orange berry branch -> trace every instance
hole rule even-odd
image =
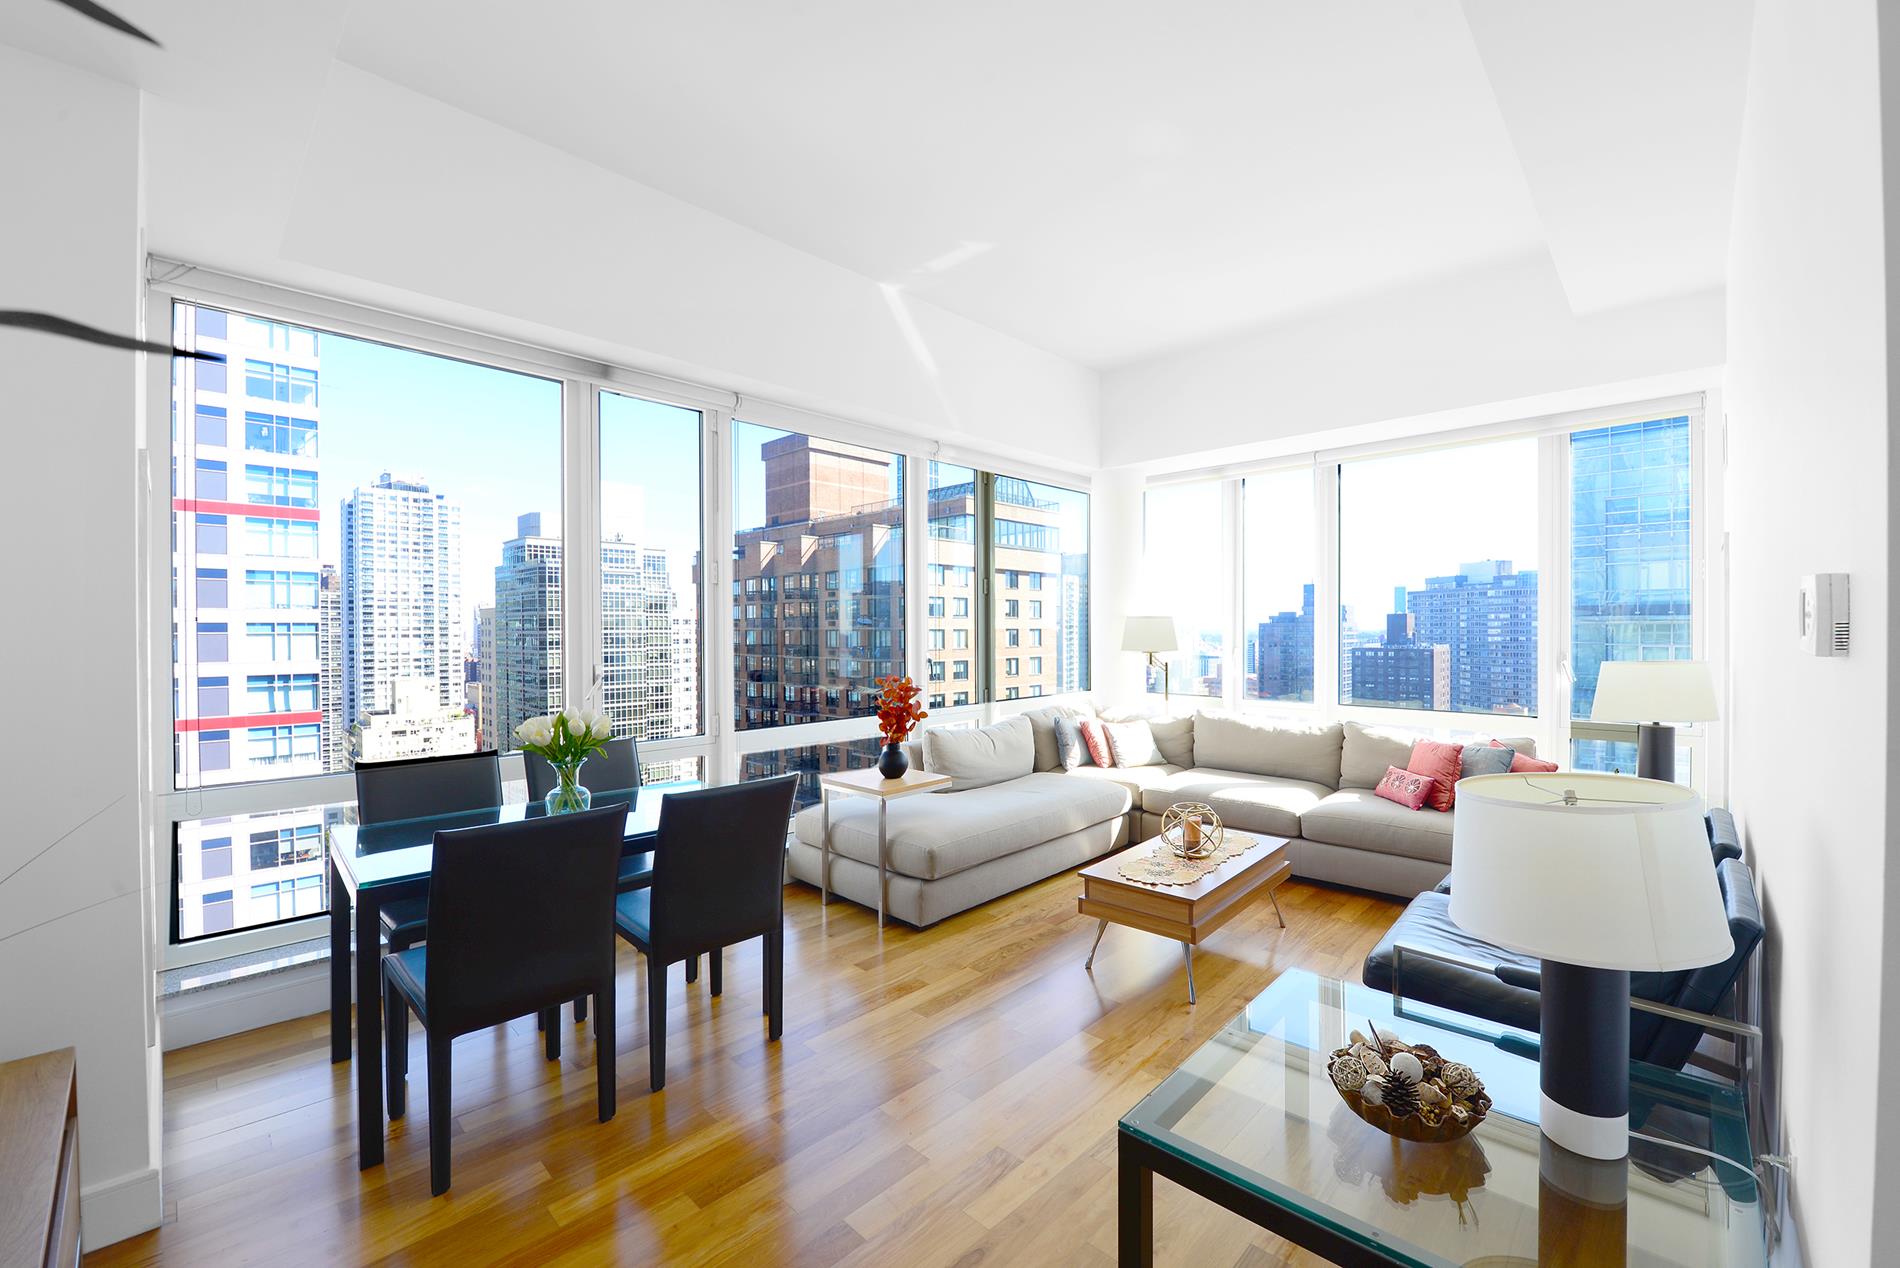
[[[903,742],[920,721],[929,715],[919,705],[921,693],[909,676],[893,676],[874,680],[879,690],[877,701],[878,730],[888,745]]]

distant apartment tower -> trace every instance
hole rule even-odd
[[[368,714],[389,714],[396,706],[396,683],[432,683],[438,706],[462,708],[465,634],[461,589],[461,515],[459,506],[418,478],[398,477],[384,471],[373,485],[357,488],[342,502],[341,543],[345,715],[354,728]],[[413,687],[404,696],[414,701]]]
[[[1081,691],[1091,682],[1090,633],[1089,554],[1070,551],[1062,554],[1061,589],[1061,608],[1059,628],[1060,648],[1053,691],[1059,693]]]
[[[1314,698],[1315,660],[1315,636],[1314,585],[1308,584],[1302,587],[1302,606],[1298,612],[1282,611],[1259,624],[1254,650],[1254,696],[1259,699],[1310,701]]]
[[[472,687],[473,704],[476,721],[477,745],[480,749],[498,748],[495,726],[494,668],[495,660],[496,608],[491,604],[477,607],[474,614],[475,678]]]
[[[324,742],[322,595],[319,562],[319,337],[310,330],[183,303],[174,308],[173,341],[224,357],[224,361],[179,361],[174,388],[174,585],[184,612],[175,626],[173,753],[180,788],[322,773],[330,751]],[[178,936],[182,939],[319,911],[324,907],[321,812],[273,812],[184,822],[178,826]]]
[[[1425,643],[1415,637],[1412,616],[1408,612],[1388,615],[1385,637],[1376,645],[1353,647],[1349,653],[1351,665],[1350,695],[1341,697],[1349,703],[1407,708],[1443,710],[1449,707],[1451,698],[1451,650],[1445,646]]]
[[[654,740],[694,729],[697,699],[681,700],[675,664],[676,640],[681,637],[669,560],[663,550],[614,538],[601,545],[602,589],[602,675],[594,703],[613,719],[616,735]],[[484,691],[493,691],[493,740],[504,748],[519,722],[561,706],[562,545],[558,537],[544,536],[539,512],[518,516],[517,536],[502,546],[502,562],[496,569],[492,644],[480,668]],[[696,619],[685,634],[696,638]]]
[[[1450,647],[1450,707],[1453,711],[1534,714],[1537,709],[1537,573],[1514,571],[1510,561],[1491,560],[1463,564],[1456,574],[1427,578],[1424,588],[1409,590],[1407,612],[1415,624],[1416,642]]]
[[[476,746],[476,719],[459,699],[452,704],[441,701],[439,684],[432,678],[396,679],[388,687],[389,706],[361,715],[351,729],[352,754],[355,761],[369,763],[426,758],[473,751]]]
[[[319,693],[322,716],[320,746],[326,769],[334,771],[347,769],[350,761],[349,726],[344,704],[344,660],[342,634],[342,577],[335,565],[325,564],[320,567],[318,581],[319,642],[320,648]]]

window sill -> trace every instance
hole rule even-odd
[[[329,958],[328,938],[315,938],[280,946],[256,950],[163,971],[159,977],[159,998],[164,1001],[254,982],[259,979],[290,972],[308,965],[327,962]]]

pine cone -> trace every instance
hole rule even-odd
[[[1409,1080],[1395,1073],[1384,1082],[1382,1103],[1394,1118],[1403,1118],[1418,1114],[1420,1107],[1420,1099],[1416,1085]]]

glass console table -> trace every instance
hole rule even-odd
[[[1151,1264],[1154,1255],[1153,1176],[1161,1175],[1338,1264],[1428,1265],[1766,1265],[1764,1223],[1739,1091],[1697,1074],[1631,1063],[1631,1156],[1614,1164],[1587,1160],[1546,1142],[1538,1129],[1537,1037],[1411,1002],[1396,1017],[1388,994],[1296,971],[1284,974],[1119,1122],[1119,1254],[1122,1264]],[[1334,1089],[1325,1069],[1329,1054],[1372,1023],[1473,1067],[1495,1101],[1489,1115],[1468,1137],[1448,1145],[1401,1142],[1358,1119]]]

